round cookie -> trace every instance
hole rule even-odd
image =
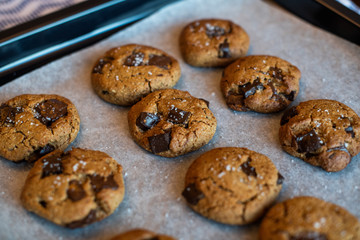
[[[162,89],[172,88],[180,78],[181,72],[180,66],[176,59],[161,50],[148,46],[130,44],[111,49],[108,51],[98,60],[93,68],[91,76],[92,84],[95,91],[103,100],[115,104],[125,106],[132,105],[151,92]]]
[[[130,132],[134,140],[143,148],[157,155],[168,157],[175,157],[198,149],[209,142],[215,133],[217,124],[216,119],[208,107],[209,103],[205,100],[196,98],[192,96],[187,92],[174,89],[169,89],[165,90],[160,90],[150,94],[132,107],[128,114],[128,120]]]
[[[151,231],[143,229],[134,229],[129,231],[118,235],[112,238],[111,240],[175,240],[175,238],[166,235],[158,234],[157,234]]]
[[[301,76],[299,69],[288,62],[277,57],[271,56],[259,56],[248,56],[239,59],[227,67],[224,71],[221,80],[221,89],[226,100],[228,107],[237,111],[248,111],[250,110],[263,113],[269,113],[281,111],[287,107],[297,97],[299,90],[299,80]]]
[[[351,158],[360,152],[360,120],[358,115],[349,107],[339,102],[332,100],[321,99],[319,100],[312,100],[304,102],[287,110],[284,114],[280,122],[279,137],[282,147],[286,152],[307,162],[315,166],[319,166],[325,170],[331,172],[339,171],[345,168],[351,160]]]
[[[28,94],[18,96],[7,101],[0,106],[0,156],[12,161],[17,162],[24,160],[30,162],[34,161],[46,154],[56,149],[65,150],[68,145],[75,140],[79,130],[80,124],[80,119],[77,110],[70,100],[61,96],[55,95],[35,95]]]
[[[185,188],[182,194],[185,198],[188,204],[193,210],[206,217],[221,223],[237,225],[244,225],[255,221],[261,217],[266,209],[270,206],[279,194],[284,179],[278,171],[270,159],[264,155],[244,148],[230,147],[224,148],[217,148],[207,152],[195,160],[190,166],[186,175],[185,184]]]
[[[201,19],[203,20],[198,20],[191,23],[186,26],[181,33],[180,38],[180,47],[184,60],[189,64],[193,66],[204,67],[216,67],[225,66],[232,62],[238,58],[246,55],[249,47],[249,37],[245,31],[245,30],[231,21],[219,19]]]
[[[103,219],[113,213],[121,202],[125,191],[122,173],[122,166],[118,164],[115,160],[105,153],[99,151],[87,150],[76,148],[65,153],[59,150],[53,152],[46,155],[35,162],[34,167],[30,170],[21,194],[21,201],[26,209],[39,215],[57,224],[70,228],[76,228],[84,226]]]
[[[271,208],[267,213],[263,219],[260,226],[260,240],[344,240],[351,240],[360,239],[360,224],[357,218],[341,207],[314,197],[296,197],[279,203]]]

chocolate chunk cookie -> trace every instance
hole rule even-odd
[[[270,159],[263,155],[245,148],[227,147],[225,148],[217,148],[207,152],[195,160],[189,168],[185,180],[185,188],[182,194],[185,198],[188,204],[193,210],[210,219],[226,224],[243,225],[253,222],[262,216],[267,207],[275,200],[281,190],[284,179]]]
[[[135,103],[148,94],[156,90],[171,88],[176,84],[180,77],[181,73],[180,66],[176,59],[164,52],[158,49],[152,47],[133,44],[129,44],[112,49],[106,52],[96,63],[92,70],[91,78],[93,87],[96,93],[104,100],[111,103],[124,106],[131,105]]]
[[[24,160],[31,162],[36,160],[42,156],[57,149],[64,150],[70,143],[74,141],[78,133],[80,125],[80,120],[76,107],[67,99],[57,95],[21,95],[7,101],[0,106],[0,156],[12,161],[17,162]]]
[[[351,160],[351,158],[360,152],[360,121],[359,117],[352,109],[345,105],[334,100],[324,100],[312,100],[302,103],[287,110],[284,114],[280,123],[279,138],[283,149],[290,154],[303,160],[313,165],[322,167],[325,171],[334,172],[339,171],[345,168]]]
[[[158,155],[166,157],[175,157],[198,149],[209,142],[212,138],[216,130],[216,120],[213,114],[208,107],[208,101],[196,98],[192,96],[187,92],[174,89],[168,89],[166,90],[160,90],[150,94],[132,107],[128,114],[128,121],[131,134],[135,141],[146,150]]]
[[[39,215],[57,224],[70,228],[78,228],[103,219],[113,213],[122,200],[124,195],[124,186],[122,174],[122,166],[118,164],[115,160],[105,153],[97,151],[76,148],[65,153],[59,150],[53,152],[46,155],[38,160],[28,174],[21,196],[21,201],[26,209]]]
[[[267,213],[263,219],[260,228],[260,240],[344,240],[351,240],[360,239],[360,224],[357,218],[341,207],[314,197],[295,197],[295,198],[287,200],[272,207]]]
[[[166,235],[158,234],[157,234],[151,231],[143,229],[136,229],[129,231],[116,236],[111,239],[112,240],[175,240],[175,238]]]
[[[214,67],[225,66],[232,62],[238,58],[246,55],[249,47],[249,38],[244,29],[229,20],[213,19],[204,19],[195,21],[187,25],[183,30],[180,37],[180,47],[184,60],[191,65],[201,67]]]
[[[239,59],[230,65],[224,70],[221,82],[221,88],[226,100],[227,105],[232,109],[238,111],[248,111],[250,110],[263,113],[270,113],[280,111],[286,108],[297,97],[299,90],[299,80],[301,76],[299,69],[288,62],[277,57],[269,56],[248,56]]]

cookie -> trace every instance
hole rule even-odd
[[[228,107],[237,111],[248,111],[250,110],[262,113],[268,113],[277,112],[285,109],[297,97],[299,90],[299,82],[301,74],[297,67],[280,58],[272,56],[262,56],[248,56],[239,59],[227,67],[224,71],[221,80],[221,89],[226,100]]]
[[[360,120],[358,115],[349,107],[337,101],[333,100],[319,99],[321,100],[312,100],[304,102],[287,110],[282,117],[280,124],[279,135],[280,142],[284,150],[290,154],[303,160],[315,166],[319,166],[329,172],[335,172],[344,169],[349,163],[353,157],[359,153],[360,149]]]
[[[70,100],[61,96],[55,95],[35,95],[28,94],[21,95],[7,101],[0,106],[0,156],[12,161],[17,162],[24,160],[30,162],[34,161],[46,154],[56,149],[65,150],[68,145],[75,140],[79,130],[80,124],[80,119],[77,110]]]
[[[130,44],[111,49],[95,63],[95,65],[92,70],[91,78],[93,87],[96,93],[104,100],[111,103],[124,106],[132,105],[151,92],[156,90],[172,88],[176,84],[180,77],[181,73],[180,66],[177,60],[161,50],[148,46]]]
[[[175,238],[166,235],[158,234],[157,234],[151,231],[143,229],[133,229],[133,230],[120,234],[112,238],[111,240],[175,240]]]
[[[113,213],[121,202],[125,191],[122,173],[122,166],[118,164],[115,160],[105,153],[98,151],[76,148],[65,153],[59,150],[53,152],[46,155],[35,162],[34,167],[30,170],[21,194],[21,201],[26,209],[56,224],[70,228],[78,228],[103,219]]]
[[[236,225],[244,225],[255,221],[260,218],[268,207],[276,198],[281,190],[284,179],[270,159],[264,155],[244,148],[229,147],[217,148],[207,152],[195,160],[188,169],[185,180],[185,188],[182,193],[188,204],[194,211],[208,218],[221,223]]]
[[[243,28],[229,20],[215,19],[201,19],[203,20],[198,20],[191,23],[186,26],[181,33],[180,38],[180,49],[184,59],[189,65],[200,67],[218,67],[225,66],[232,62],[238,58],[246,55],[249,47],[249,37]]]
[[[208,106],[209,102],[205,100],[196,98],[192,96],[187,92],[174,89],[169,89],[165,90],[160,90],[150,94],[132,107],[128,114],[128,120],[130,132],[134,140],[143,148],[157,155],[168,157],[175,157],[198,149],[209,142],[215,133],[217,124],[216,119]]]
[[[314,197],[304,197],[296,197],[277,204],[270,209],[262,220],[260,227],[260,240],[343,240],[351,240],[360,239],[360,224],[357,218],[341,207]]]

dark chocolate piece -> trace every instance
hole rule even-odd
[[[186,124],[186,122],[191,114],[190,112],[184,111],[175,107],[174,107],[172,108],[171,108],[169,113],[168,116],[168,121],[173,123],[176,124]]]
[[[248,82],[248,83],[239,86],[239,92],[243,95],[245,99],[250,96],[255,94],[257,90],[263,90],[264,88],[263,84],[261,83],[259,79],[257,79],[253,81],[253,83]]]
[[[102,92],[103,95],[108,95],[110,93],[108,91],[104,90]]]
[[[50,99],[42,102],[36,105],[34,109],[36,110],[35,116],[40,122],[48,127],[50,127],[52,123],[56,121],[60,118],[66,116],[68,112],[67,109],[68,105],[65,103],[56,99]]]
[[[169,66],[171,66],[172,62],[171,58],[167,56],[161,55],[149,55],[149,58],[148,65],[153,65],[164,69],[169,70]]]
[[[158,115],[151,113],[145,112],[141,112],[139,116],[136,121],[136,125],[141,129],[144,131],[146,131],[150,129],[156,125],[160,120],[160,118]]]
[[[48,144],[43,147],[36,150],[29,156],[29,160],[28,161],[32,162],[51,152],[55,150],[55,147],[49,144]]]
[[[145,54],[141,52],[133,52],[132,54],[125,59],[124,65],[129,66],[140,66],[144,65],[143,62]]]
[[[71,180],[69,183],[69,187],[67,191],[67,195],[70,200],[74,202],[78,201],[82,199],[86,196],[86,193],[82,186],[80,182],[76,180]]]
[[[281,81],[283,81],[284,75],[282,74],[282,70],[280,68],[274,67],[270,67],[268,72],[270,76],[271,76]]]
[[[92,72],[95,73],[103,74],[102,70],[105,65],[112,62],[115,59],[112,57],[103,57],[105,58],[101,58],[97,63],[95,67],[94,67]]]
[[[219,44],[218,53],[218,58],[229,58],[231,57],[230,46],[227,39],[225,39],[223,43]]]
[[[316,130],[311,130],[311,131],[302,135],[296,137],[296,141],[298,146],[298,150],[296,150],[300,153],[306,153],[304,152],[311,153],[315,152],[322,146],[321,141],[321,140],[315,131]]]
[[[171,141],[171,131],[170,131],[165,132],[165,133],[148,137],[149,142],[150,146],[152,152],[156,154],[157,153],[163,152],[169,150],[169,146]]]
[[[296,106],[294,106],[284,112],[284,114],[281,119],[280,124],[281,126],[289,122],[290,119],[298,114],[297,109],[296,111]]]
[[[290,94],[283,94],[285,98],[289,100],[290,101],[294,101],[295,97],[296,91],[291,91]]]
[[[218,26],[214,26],[208,23],[206,25],[206,35],[210,38],[221,36],[225,35],[226,33],[225,29]]]
[[[321,233],[315,232],[304,232],[291,236],[290,236],[289,240],[326,240],[328,239],[326,235]]]
[[[59,152],[43,159],[42,160],[43,165],[42,166],[42,174],[41,178],[44,178],[51,175],[57,175],[62,173],[63,172],[62,159],[61,152]]]
[[[256,177],[257,175],[256,171],[254,167],[250,166],[251,160],[251,158],[249,158],[247,162],[243,163],[241,166],[242,171],[249,176],[253,176]]]
[[[355,132],[354,134],[353,128],[354,127],[350,126],[345,129],[346,133],[352,134],[351,135],[351,137],[354,138],[355,136]]]
[[[7,105],[4,104],[0,106],[0,123],[1,125],[5,124],[9,124],[14,125],[15,123],[15,116],[19,113],[23,112],[23,109],[20,107],[11,107]]]
[[[47,202],[43,200],[42,200],[40,202],[39,200],[39,204],[44,208],[47,208]]]
[[[91,210],[88,215],[84,218],[80,220],[74,221],[68,224],[66,224],[66,228],[67,227],[72,229],[82,227],[89,224],[93,223],[93,222],[97,221],[96,212],[96,210]]]
[[[196,187],[195,183],[191,183],[183,190],[182,194],[189,204],[193,205],[197,205],[197,204],[201,199],[205,198],[205,195],[198,189]]]
[[[283,184],[284,180],[284,177],[278,172],[277,186],[278,185]]]
[[[112,175],[108,176],[105,180],[105,177],[98,175],[94,174],[92,175],[88,175],[91,181],[91,184],[92,188],[96,194],[97,193],[101,191],[101,190],[106,188],[115,190],[119,187],[117,183],[116,183],[114,179],[114,175]]]

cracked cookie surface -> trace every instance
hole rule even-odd
[[[225,224],[242,225],[256,221],[272,203],[276,198],[281,190],[284,179],[270,159],[266,156],[244,148],[230,147],[224,148],[217,148],[207,152],[195,160],[188,169],[185,180],[185,188],[182,193],[190,207],[195,211],[208,218]]]
[[[357,218],[350,213],[345,209],[336,205],[314,197],[304,197],[296,197],[277,204],[270,209],[262,220],[260,227],[260,240],[344,240],[351,240],[360,239],[360,224]]]
[[[243,28],[229,20],[215,19],[202,19],[190,23],[182,30],[180,38],[180,47],[184,60],[189,64],[193,66],[204,67],[216,67],[225,66],[232,62],[238,58],[246,55],[249,47],[249,37]]]
[[[17,162],[24,160],[30,162],[34,161],[46,154],[56,149],[65,150],[68,145],[75,140],[79,130],[80,124],[80,119],[77,110],[70,100],[61,96],[55,95],[37,95],[28,94],[18,96],[7,101],[0,106],[0,156],[12,161]]]
[[[118,235],[112,238],[111,240],[175,240],[175,238],[166,235],[160,234],[158,234],[148,230],[142,229],[134,229]]]
[[[76,148],[65,153],[59,150],[50,153],[39,159],[29,173],[21,194],[21,201],[26,209],[57,224],[70,228],[78,228],[99,221],[113,213],[121,202],[125,191],[122,173],[122,166],[118,164],[115,160],[105,153],[97,151]]]
[[[91,77],[93,87],[98,96],[104,100],[111,103],[124,106],[132,105],[151,92],[156,90],[172,88],[176,84],[180,77],[181,73],[180,66],[176,59],[172,57],[163,51],[149,46],[138,45],[134,44],[129,44],[108,50],[95,64],[92,70]]]
[[[221,80],[221,89],[226,100],[228,107],[237,111],[248,111],[250,110],[263,113],[269,113],[281,111],[287,107],[297,97],[299,90],[299,82],[301,74],[297,67],[280,58],[272,56],[259,56],[249,56],[238,59],[224,70]]]
[[[325,170],[330,172],[334,172],[342,170],[348,165],[352,158],[360,152],[360,118],[351,108],[335,100],[320,99],[318,100],[312,100],[304,102],[287,110],[284,114],[281,120],[279,132],[279,138],[283,149],[290,154],[303,160],[315,166],[319,166]]]
[[[205,100],[196,98],[192,96],[187,92],[174,89],[167,89],[154,92],[150,94],[132,107],[128,114],[128,120],[130,132],[134,140],[143,148],[157,155],[168,157],[175,157],[198,149],[209,142],[215,133],[217,124],[216,119],[208,106],[209,103]]]

